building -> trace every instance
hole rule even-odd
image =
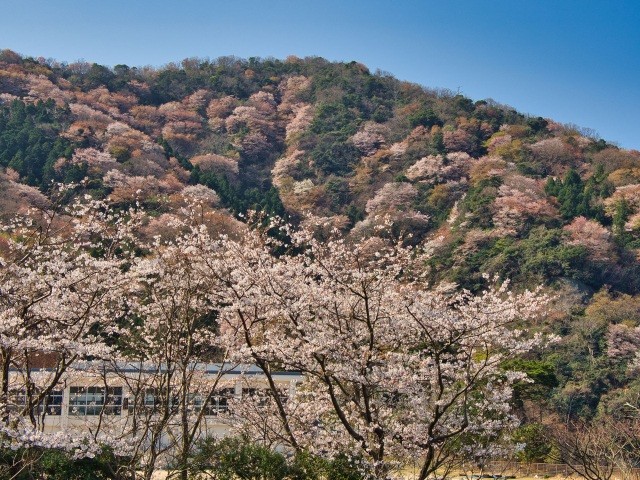
[[[229,413],[229,405],[249,397],[258,408],[268,395],[268,383],[264,372],[255,365],[211,364],[190,365],[178,370],[148,363],[131,363],[79,362],[57,379],[54,370],[46,368],[32,369],[27,376],[23,370],[10,371],[9,412],[26,422],[35,421],[38,429],[45,433],[100,431],[119,436],[136,435],[150,426],[161,425],[166,431],[158,437],[163,444],[169,444],[185,419],[198,429],[198,437],[225,435],[235,421]],[[284,401],[293,394],[302,377],[299,372],[282,371],[270,374],[272,379],[281,392],[281,397]],[[45,397],[38,392],[43,385],[54,385]],[[26,385],[32,385],[29,395]]]

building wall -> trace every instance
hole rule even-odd
[[[149,416],[152,421],[155,411],[151,401],[142,411],[138,411],[142,393],[140,385],[153,384],[153,374],[148,374],[134,368],[113,372],[99,373],[95,370],[88,368],[84,371],[80,369],[62,377],[55,388],[62,393],[61,404],[57,395],[53,405],[49,405],[48,410],[53,414],[37,415],[43,431],[49,433],[64,431],[95,431],[99,426],[102,431],[121,434],[132,430],[137,417],[138,421]],[[226,373],[221,374],[215,392],[224,392],[228,389],[233,390],[223,397],[231,399],[240,399],[250,391],[267,390],[266,376],[254,367],[231,369]],[[202,422],[200,436],[223,436],[230,430],[230,419],[224,410],[224,401],[220,400],[207,410]],[[292,395],[302,378],[300,374],[289,372],[274,373],[275,383],[282,388],[286,395]],[[90,400],[100,397],[94,394],[107,387],[122,395],[107,397],[105,406]],[[213,382],[221,370],[203,368],[198,377],[199,382]],[[14,392],[19,392],[22,379],[20,372],[12,372]],[[202,400],[193,399],[191,406],[193,416],[197,414],[202,406]],[[25,404],[18,393],[14,398],[14,410],[19,410]],[[138,408],[135,404],[136,396],[131,387],[138,389]]]

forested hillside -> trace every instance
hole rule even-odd
[[[141,232],[147,239],[175,237],[174,221],[184,215],[185,202],[195,199],[203,203],[202,220],[212,232],[235,234],[251,209],[279,216],[296,225],[321,218],[320,238],[335,228],[353,239],[371,236],[382,225],[392,223],[391,234],[406,244],[419,245],[431,251],[424,286],[449,282],[475,293],[487,288],[489,278],[509,279],[516,292],[541,285],[555,298],[547,315],[526,328],[556,334],[560,339],[547,349],[527,354],[517,362],[537,383],[520,385],[516,392],[518,415],[534,428],[522,428],[522,436],[535,436],[538,423],[627,416],[627,405],[639,406],[640,284],[640,152],[621,149],[588,130],[520,113],[493,100],[473,100],[456,93],[399,81],[387,72],[372,72],[359,62],[332,63],[321,58],[245,59],[226,57],[213,60],[189,59],[159,68],[72,63],[26,58],[4,49],[0,54],[0,215],[4,222],[31,207],[45,207],[58,183],[83,183],[85,193],[122,210],[139,204],[146,212]],[[528,458],[542,460],[550,450],[542,448]]]

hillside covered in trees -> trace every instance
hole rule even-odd
[[[533,351],[515,361],[536,382],[515,388],[518,416],[534,428],[523,428],[521,435],[535,435],[540,423],[626,417],[628,405],[639,407],[640,328],[640,152],[620,149],[588,130],[520,113],[493,100],[473,100],[446,90],[435,90],[396,79],[387,72],[372,72],[361,63],[331,63],[321,58],[245,59],[226,57],[213,60],[189,59],[160,68],[101,65],[26,58],[6,49],[0,52],[0,217],[4,220],[47,205],[60,183],[82,183],[85,194],[123,211],[138,204],[147,212],[139,234],[148,239],[174,237],[188,201],[202,202],[201,220],[213,233],[237,234],[251,209],[282,217],[296,226],[314,221],[317,238],[328,238],[334,229],[353,239],[367,238],[388,224],[388,235],[430,251],[424,286],[447,282],[476,293],[488,287],[488,278],[509,279],[516,292],[540,285],[555,298],[546,316],[526,328],[558,335],[558,341],[543,351]],[[548,451],[543,448],[531,457],[543,460]]]

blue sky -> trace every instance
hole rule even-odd
[[[251,57],[321,56],[331,60],[359,61],[374,69],[386,70],[400,79],[461,92],[475,100],[489,98],[510,105],[520,111],[594,129],[600,136],[625,148],[640,148],[640,0],[415,0],[198,0],[113,0],[95,1],[63,0],[0,0],[0,48],[9,48],[23,54],[71,62],[82,59],[107,65],[158,66],[188,57],[216,57],[224,55]]]

